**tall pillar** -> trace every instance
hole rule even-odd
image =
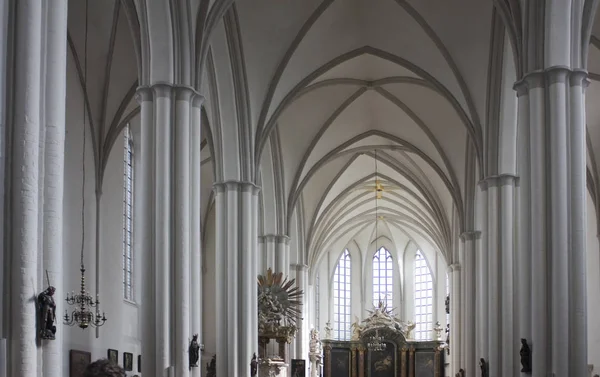
[[[282,272],[284,276],[289,276],[290,261],[289,250],[289,237],[285,235],[280,235],[268,234],[260,237],[259,240],[261,248],[260,249],[260,257],[261,273],[265,273],[268,268],[272,268],[274,272]]]
[[[66,46],[67,24],[67,0],[54,1],[51,5],[44,3],[44,9],[46,13],[45,80],[45,136],[44,161],[43,244],[43,270],[47,271],[50,282],[55,288],[58,295],[63,294],[63,206],[65,135],[66,89],[66,62],[67,50]],[[60,327],[60,316],[58,319],[56,337],[55,341],[43,341],[43,357],[44,375],[48,377],[63,377],[63,331]],[[61,300],[56,296],[55,301],[60,305]],[[43,287],[48,283],[44,280],[41,285]],[[60,306],[55,311],[61,313]]]
[[[520,134],[527,132],[529,137],[520,142],[529,143],[520,147],[520,151],[528,148],[529,154],[524,154],[527,174],[520,177],[524,182],[519,194],[529,200],[528,210],[521,210],[521,216],[531,215],[531,292],[532,302],[530,314],[532,319],[531,333],[532,367],[534,377],[544,377],[551,373],[560,376],[586,375],[587,367],[585,256],[585,148],[584,119],[584,91],[587,73],[579,70],[556,66],[526,74],[516,85],[520,97],[519,104],[528,107],[528,118],[524,109],[520,114]],[[521,238],[521,247],[528,241]]]
[[[451,285],[450,289],[451,295],[450,306],[451,310],[450,313],[451,323],[450,327],[451,333],[450,345],[451,371],[457,372],[460,369],[461,343],[462,345],[461,336],[462,331],[461,326],[461,299],[460,295],[461,287],[461,268],[460,264],[456,263],[449,266]]]
[[[200,96],[195,96],[192,103],[192,120],[191,125],[192,127],[190,149],[191,147],[191,162],[190,166],[191,186],[191,260],[190,267],[191,285],[190,336],[198,333],[198,342],[203,345],[202,328],[202,261],[201,212],[201,142],[202,138],[201,129],[201,106],[204,98]],[[198,368],[192,368],[191,373],[192,377],[200,377],[203,366],[200,359]]]
[[[514,195],[516,180],[514,175],[505,174],[488,177],[480,183],[487,196],[487,221],[485,225],[485,236],[487,248],[488,267],[486,273],[488,284],[488,316],[489,322],[488,335],[488,360],[490,377],[500,377],[513,374],[515,361],[514,357],[518,352],[519,341],[514,338],[515,317],[514,306],[515,294],[513,284],[515,276],[514,271],[514,239],[513,232],[515,219],[514,214]]]
[[[517,206],[518,210],[516,231],[517,235],[517,251],[515,259],[516,284],[519,288],[516,294],[517,314],[517,339],[523,338],[531,342],[532,338],[532,264],[531,231],[532,227],[530,179],[526,179],[531,176],[530,167],[530,136],[529,129],[523,125],[529,123],[529,96],[526,88],[522,85],[517,87],[518,103],[518,141],[518,173],[520,177],[517,189]],[[517,364],[518,371],[514,375],[526,377],[526,373],[521,373]]]
[[[487,240],[482,237],[475,242],[479,245],[478,251],[475,256],[477,276],[476,281],[477,286],[476,293],[476,324],[477,328],[476,337],[476,353],[475,357],[477,361],[477,369],[479,368],[478,364],[480,358],[488,359],[488,343],[490,322],[488,318],[488,303],[487,299],[488,295],[488,249]],[[480,216],[482,222],[486,222],[488,215],[488,198],[487,193],[480,184],[478,193],[480,206],[479,210],[481,211]]]
[[[250,377],[250,363],[252,355],[258,347],[257,294],[256,278],[257,274],[257,260],[258,187],[250,182],[228,181],[214,184],[216,212],[216,279],[219,283],[220,291],[217,295],[216,308],[216,317],[220,319],[216,325],[217,370],[220,376]]]
[[[39,204],[39,191],[40,107],[42,47],[41,42],[42,8],[37,0],[24,0],[16,3],[16,23],[15,64],[13,106],[11,165],[11,212],[10,229],[12,262],[11,275],[11,309],[10,344],[9,348],[10,360],[9,375],[16,377],[37,377],[38,359],[38,351],[36,345],[36,313],[33,301],[40,288],[38,264]]]
[[[476,315],[476,265],[475,261],[476,251],[476,243],[480,236],[480,232],[476,231],[471,231],[461,234],[461,239],[464,243],[463,249],[464,253],[463,263],[464,267],[463,273],[464,279],[464,304],[465,311],[462,316],[466,319],[462,332],[462,336],[464,347],[463,363],[460,367],[464,368],[469,373],[473,373],[477,370],[478,360],[476,357],[476,322],[473,320]]]
[[[143,263],[143,283],[145,287],[141,305],[145,314],[142,320],[142,348],[145,376],[165,376],[172,371],[178,376],[189,377],[188,352],[189,339],[192,335],[190,330],[191,312],[190,275],[191,245],[190,238],[191,216],[190,211],[191,201],[190,188],[191,182],[190,123],[199,116],[192,105],[197,94],[190,88],[161,83],[138,89],[138,98],[141,104],[141,120],[142,124],[140,153],[145,163],[139,174],[142,187],[136,191],[141,205],[136,206],[135,226],[137,250],[151,254]]]
[[[308,353],[309,331],[308,321],[303,318],[308,319],[309,308],[308,301],[308,266],[306,265],[299,264],[295,266],[296,272],[296,286],[304,292],[303,300],[304,304],[302,305],[301,312],[296,321],[298,332],[295,341],[295,358],[302,359],[308,359]]]

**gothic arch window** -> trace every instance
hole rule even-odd
[[[432,326],[433,320],[433,283],[431,271],[422,253],[418,249],[415,259],[415,313],[416,319],[415,340],[426,340],[431,339]]]
[[[130,132],[129,125],[124,128],[124,171],[123,202],[123,297],[127,300],[133,300],[132,269],[132,221],[133,199],[133,144]]]
[[[349,251],[346,248],[339,259],[335,271],[333,281],[334,313],[334,338],[342,340],[350,340],[351,312],[351,260]]]
[[[390,252],[383,247],[375,252],[372,262],[373,290],[373,303],[376,307],[381,300],[387,305],[388,308],[392,308],[393,288],[393,261]]]

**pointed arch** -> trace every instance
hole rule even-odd
[[[430,267],[421,250],[417,250],[415,258],[415,268],[414,272],[415,282],[415,340],[427,340],[431,339],[431,334],[433,326],[433,278]]]
[[[376,250],[372,259],[372,275],[373,279],[372,283],[373,295],[373,305],[376,306],[382,300],[388,308],[393,308],[393,259],[391,253],[383,246]]]
[[[334,300],[333,304],[334,322],[334,338],[341,340],[350,340],[351,312],[351,256],[347,248],[342,253],[337,262],[333,277],[333,296]]]

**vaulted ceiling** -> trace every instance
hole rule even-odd
[[[281,197],[280,212],[286,217],[282,232],[291,233],[292,216],[301,211],[305,236],[305,262],[314,263],[323,252],[357,238],[373,237],[377,218],[378,232],[434,249],[448,259],[454,236],[465,227],[465,203],[472,199],[466,170],[469,164],[480,169],[484,156],[490,80],[491,43],[495,21],[492,1],[464,0],[457,2],[430,0],[249,0],[235,2],[225,17],[238,28],[242,66],[257,157],[262,173],[278,176],[270,179]],[[137,115],[137,105],[132,98],[139,70],[138,33],[129,21],[137,17],[132,0],[90,2],[87,95],[98,147],[110,150],[111,130]],[[205,97],[205,120],[213,131],[221,124],[236,120],[228,105],[233,102],[231,78],[222,72],[234,70],[230,27],[222,20],[211,33],[211,46],[200,90]],[[593,199],[599,197],[600,131],[600,85],[600,24],[597,16],[589,61],[592,82],[587,93],[588,151],[588,175]],[[83,78],[84,34],[83,2],[69,2],[69,43],[73,57],[68,65]],[[203,148],[203,219],[211,207],[212,163],[209,148]],[[384,188],[379,200],[373,188],[378,182]]]

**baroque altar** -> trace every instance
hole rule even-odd
[[[391,309],[386,308],[385,303],[381,302],[371,311],[369,317],[360,322],[357,318],[352,325],[352,339],[348,341],[326,339],[322,340],[324,352],[324,377],[444,377],[444,351],[445,343],[440,340],[418,341],[412,339],[411,332],[415,326],[412,322],[405,323],[396,317]],[[377,342],[379,347],[374,347],[374,338]]]

